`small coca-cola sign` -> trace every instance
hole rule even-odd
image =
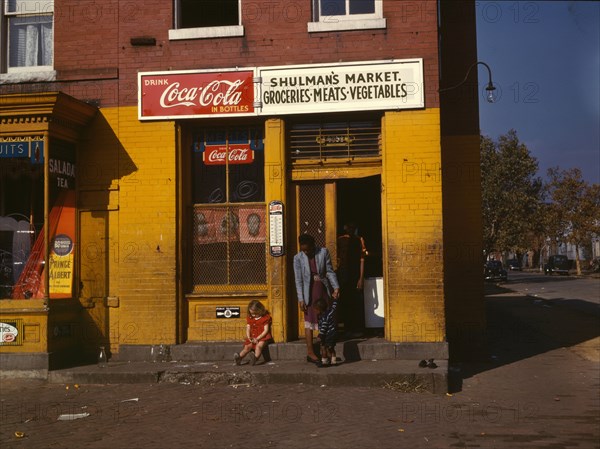
[[[166,72],[152,74],[140,74],[139,82],[140,94],[140,119],[153,119],[175,117],[222,116],[231,116],[250,115],[254,114],[254,94],[253,71],[225,71],[221,72],[190,73]]]
[[[203,155],[203,160],[206,165],[225,165],[227,159],[229,164],[251,164],[254,160],[254,151],[251,150],[249,144],[230,144],[229,146],[223,145],[206,145]]]

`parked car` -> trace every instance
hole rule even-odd
[[[497,260],[487,261],[484,267],[484,278],[486,281],[490,281],[494,282],[499,281],[507,281],[507,272],[500,261]]]
[[[563,275],[567,275],[571,265],[569,259],[564,255],[552,255],[548,257],[548,261],[544,266],[544,275],[552,275],[553,273],[557,273]]]
[[[511,259],[507,260],[507,266],[510,271],[514,271],[513,270],[517,271],[521,271],[522,269],[521,264],[518,259],[514,258],[516,259]]]

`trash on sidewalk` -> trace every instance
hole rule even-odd
[[[252,385],[248,383],[244,383],[242,384],[230,384],[229,386],[235,389],[237,389],[239,387],[246,386],[244,387],[249,387]]]
[[[84,418],[90,416],[90,413],[84,412],[86,413],[70,414],[63,414],[59,415],[57,420],[66,421],[74,420]]]
[[[24,432],[16,431],[15,430],[14,435],[17,438],[23,438],[25,436]]]
[[[121,403],[128,402],[138,402],[139,400],[139,398],[132,398],[130,399],[122,400]]]

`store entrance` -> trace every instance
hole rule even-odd
[[[297,182],[294,187],[294,199],[297,205],[295,224],[295,245],[293,253],[297,252],[297,236],[307,232],[315,237],[316,243],[329,249],[334,269],[338,270],[339,262],[338,248],[341,237],[344,233],[344,226],[351,222],[355,225],[357,234],[363,238],[367,253],[365,258],[364,273],[365,282],[363,292],[356,292],[351,309],[344,312],[344,318],[350,317],[355,327],[361,328],[363,332],[353,329],[356,333],[370,334],[374,333],[383,334],[383,268],[381,202],[381,175],[376,175],[367,177],[311,182]],[[297,321],[299,337],[304,334],[304,324],[301,316]],[[295,303],[295,290],[292,295]]]

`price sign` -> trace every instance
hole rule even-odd
[[[283,212],[283,203],[280,201],[271,201],[269,204],[269,208],[270,250],[270,254],[275,257],[283,256],[284,252],[284,235]]]

